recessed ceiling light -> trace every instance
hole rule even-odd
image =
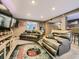
[[[52,9],[53,10],[55,10],[54,6]]]
[[[42,15],[41,18],[44,18]]]
[[[32,4],[35,4],[35,0],[32,0]]]
[[[31,16],[31,14],[29,13],[27,13],[27,16]]]

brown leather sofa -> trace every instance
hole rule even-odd
[[[42,43],[44,48],[48,50],[46,51],[49,51],[52,55],[56,56],[57,55],[61,56],[60,55],[64,54],[69,51],[71,47],[71,43],[72,41],[70,37],[63,35],[64,36],[60,35],[54,35],[56,36],[44,37],[43,38],[43,42]]]
[[[38,33],[40,32],[32,31],[26,31],[20,35],[20,39],[23,40],[35,41],[39,41],[42,37],[42,34]]]

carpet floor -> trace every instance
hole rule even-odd
[[[34,44],[30,43],[32,44],[28,44],[22,45],[17,47],[13,53],[10,59],[53,59],[49,56],[51,55],[48,55],[48,54],[42,47],[38,45],[33,43]],[[38,50],[39,48],[38,54],[40,50],[41,53],[38,55],[37,56],[36,53],[33,51],[34,52],[30,51],[28,52],[30,52],[28,56],[27,52],[28,50],[32,50],[30,49],[34,49]],[[35,57],[34,55],[33,57],[33,53],[35,55],[36,55]],[[31,56],[29,56],[30,54]]]
[[[20,49],[18,48],[14,51],[14,54],[12,54],[13,55],[13,57],[11,57],[10,59],[51,59],[49,55],[46,53],[46,51],[36,44],[32,44],[30,45],[31,44],[20,46],[21,47]],[[74,45],[72,45],[70,51],[61,56],[58,56],[52,59],[79,59],[79,47],[76,46]],[[40,49],[42,51],[42,54],[38,55],[37,57],[30,57],[27,55],[24,57],[24,54],[29,48],[35,48],[35,47]],[[20,42],[20,45],[21,43],[23,44],[24,42],[22,43],[22,41]],[[25,42],[25,43],[29,43],[29,42]],[[22,58],[23,56],[24,58]],[[21,48],[23,48],[21,49]],[[18,41],[19,42],[19,41]],[[24,48],[24,49],[23,49]]]

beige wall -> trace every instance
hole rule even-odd
[[[51,23],[50,24],[51,21],[60,22],[61,22],[60,28],[62,29],[60,30],[66,30],[66,16],[71,14],[79,12],[79,9],[75,9],[77,10],[74,10],[70,12],[64,14],[60,16],[56,17],[51,20],[50,21],[50,22],[48,20],[48,23],[47,21],[45,25],[46,33],[46,34],[51,33],[51,30],[56,30],[58,28],[56,26]]]
[[[16,34],[14,35],[21,35],[19,34],[25,31],[25,23],[26,25],[27,21],[20,20],[19,27],[17,28],[15,28],[16,33],[15,31]],[[34,21],[32,22],[37,22],[38,23],[37,26],[36,30],[40,30],[40,27],[44,27],[45,30],[45,23],[44,22],[40,22]]]
[[[13,30],[14,32],[14,36],[18,36],[25,31],[25,21],[21,20],[19,20],[18,28],[14,28]]]
[[[63,14],[63,16],[60,16],[58,19],[60,20],[61,24],[60,26],[61,30],[66,30],[66,18]]]
[[[44,27],[45,29],[45,23],[44,22],[32,21],[33,22],[37,22],[38,23],[37,26],[36,30],[39,30],[41,28],[39,27]],[[27,24],[27,21],[26,22]]]
[[[51,27],[49,23],[47,21],[45,24],[45,35],[47,36],[51,31]]]
[[[52,30],[57,30],[58,29],[57,26],[54,25],[54,24],[47,22],[45,24],[46,35],[49,35],[47,34],[51,33]],[[65,30],[66,28],[66,23],[65,18],[66,20],[65,16],[60,16],[62,17],[59,17],[52,20],[57,20],[57,22],[61,22],[60,28],[62,29],[60,30]]]

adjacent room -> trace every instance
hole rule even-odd
[[[79,59],[79,0],[0,0],[0,59]]]

